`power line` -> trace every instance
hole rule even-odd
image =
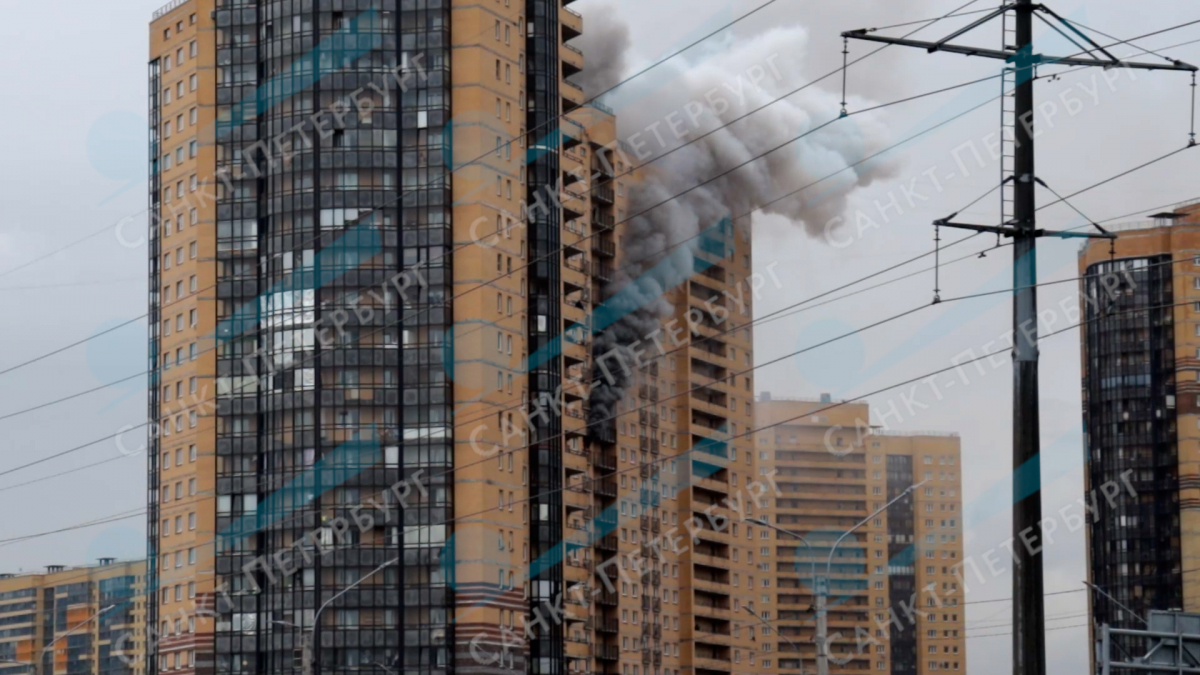
[[[998,74],[930,91],[852,112],[844,116],[832,118],[826,122],[806,131],[795,137],[779,145],[740,164],[718,174],[701,183],[663,200],[637,213],[614,224],[614,226],[631,221],[646,214],[714,181],[724,177],[758,160],[821,130],[845,117],[872,112],[891,106],[913,101],[943,93],[1000,77]],[[882,47],[840,68],[834,70],[739,116],[699,136],[691,138],[685,143],[670,150],[637,167],[632,168],[610,180],[630,175],[647,166],[730,126],[770,106],[780,102],[797,93],[812,86],[846,68],[859,62],[887,47]],[[451,301],[476,290],[487,287],[499,280],[503,279],[530,267],[535,263],[556,255],[569,247],[565,244],[541,257],[535,259],[508,272],[480,284],[452,297]],[[50,353],[0,372],[1,375],[52,355],[58,353],[96,338],[105,333],[100,333]],[[468,242],[453,248],[446,253],[432,259],[425,264],[437,261],[465,248],[476,245],[475,242]],[[572,247],[597,236],[602,231],[596,231],[572,245]],[[491,151],[458,168],[464,168],[479,159],[490,156]],[[372,214],[396,201],[393,200],[371,210]],[[215,288],[216,283],[192,294]],[[759,8],[760,9],[779,0],[770,0]],[[312,238],[309,243],[319,240],[324,234]],[[589,194],[596,189],[591,188],[579,196]],[[134,319],[148,318],[148,313]],[[500,234],[503,229],[497,229],[493,234]],[[642,74],[654,66],[652,66],[638,73]],[[618,84],[606,91],[611,91],[621,84]],[[142,374],[148,374],[153,371],[147,370]],[[627,82],[637,75],[624,80]],[[699,42],[694,42],[693,46]],[[419,310],[423,312],[428,310]],[[261,267],[262,263],[257,266]],[[971,4],[977,0],[973,0]]]
[[[835,402],[790,418],[781,420],[759,427],[752,428],[743,433],[732,436],[726,441],[751,436],[762,431],[784,425],[846,405],[850,402],[864,399],[888,391],[901,388],[982,360],[991,358],[1010,349],[987,354],[940,369],[894,384],[877,389],[871,392],[855,396],[845,401]],[[1115,312],[1106,316],[1083,320],[1071,326],[1046,334],[1046,338],[1061,334],[1090,322],[1130,312],[1143,312],[1149,310],[1188,305],[1192,303],[1186,302],[1154,307],[1139,308],[1122,312]],[[644,465],[614,471],[598,478],[607,478],[639,471],[642,466],[657,465],[672,461],[693,451],[689,450],[683,454],[654,460]],[[442,524],[448,524],[506,508],[502,505],[487,508],[477,512],[448,519]],[[15,539],[25,539],[49,535],[58,532],[81,528],[104,523],[97,521],[72,526],[53,531],[24,536]],[[522,503],[551,494],[568,490],[572,486],[563,486],[520,500]],[[1009,601],[1010,599],[1000,599],[969,602],[963,604],[980,604]],[[1050,596],[1083,591],[1087,589],[1075,589],[1046,594]],[[117,517],[127,518],[139,515],[135,514],[127,516],[109,516],[102,520]],[[297,511],[290,518],[302,516],[303,512]],[[215,545],[216,539],[203,545]],[[13,541],[14,540],[0,540],[0,544]]]
[[[149,316],[143,315],[126,321],[95,334],[87,338],[70,344],[0,371],[0,376],[9,373],[29,365],[43,360],[49,357],[63,352],[131,324]]]
[[[916,133],[903,140],[873,154],[857,162],[825,176],[765,204],[737,217],[738,219],[743,218],[766,207],[790,197],[802,191],[819,184],[832,177],[866,162],[871,160],[880,155],[903,145],[935,129],[939,128],[968,114],[988,103],[989,103],[1001,97],[997,96],[958,114],[924,130]],[[81,450],[101,442],[118,437],[130,430],[146,426],[149,426],[149,422],[133,427],[124,431],[104,437],[80,446],[75,447],[15,468],[0,472],[0,476],[7,475],[14,472]],[[1094,185],[1083,189],[1072,194],[1071,196],[1077,195],[1128,174],[1146,167],[1154,163],[1179,152],[1179,149],[1168,154],[1112,177]],[[748,163],[764,156],[802,137],[807,134],[802,134],[801,136],[774,148],[762,154],[757,157],[718,175],[701,184],[702,185],[712,181],[740,168]],[[451,300],[472,291],[489,285],[495,281],[504,278],[521,269],[525,269],[537,261],[532,261],[528,264],[520,267],[513,271],[500,276],[490,281],[471,288],[461,294],[453,296]],[[645,210],[637,215],[641,215],[671,200],[667,200]],[[956,244],[978,235],[971,235],[970,237],[966,237],[951,244],[952,245]],[[696,186],[675,197],[676,198],[699,187],[700,186]],[[875,50],[876,53],[886,46],[879,49]],[[631,216],[629,220],[638,216]],[[817,129],[812,129],[808,134]],[[1049,204],[1040,208],[1046,208]],[[1,374],[8,371],[0,371]],[[966,84],[973,84],[973,81]],[[903,100],[913,100],[911,98]],[[1199,21],[1192,23],[1200,23]]]
[[[712,32],[694,41],[677,51],[644,68],[584,102],[580,107],[586,106],[595,102],[600,98],[651,70],[732,27],[769,6],[774,4],[780,0],[768,0],[761,5],[716,29]],[[147,213],[151,209],[142,209],[90,234],[44,254],[19,266],[0,272],[0,278],[18,271],[91,239],[137,216]],[[516,137],[456,168],[452,173],[473,165],[488,157],[495,151],[512,144]],[[570,113],[562,113],[525,132],[529,134],[567,118]],[[428,186],[402,191],[395,199],[376,208],[382,208],[395,203],[409,192],[430,187]],[[485,34],[490,29],[483,29],[476,37]]]
[[[962,117],[999,98],[997,96],[912,135],[901,141],[879,151],[854,163],[830,173],[803,186],[735,217],[735,220],[747,217],[772,205],[817,185],[833,177],[871,160],[886,152],[890,151]],[[725,176],[753,162],[795,142],[833,122],[836,119],[802,133],[800,135],[716,175],[701,183],[645,209],[619,222],[627,222],[716,180]],[[492,279],[474,286],[458,294],[454,295],[448,300],[452,301],[476,290],[490,286],[494,282],[530,267],[541,260],[557,254],[557,250],[544,256],[534,259],[527,263]],[[89,447],[105,440],[110,440],[121,435],[126,432],[121,432],[94,441],[6,471],[0,472],[1,476]],[[74,346],[73,344],[9,369],[13,370]],[[671,245],[658,254],[674,249],[684,242],[679,244]],[[596,236],[597,232],[582,240],[589,239]],[[148,422],[132,428],[148,426]],[[936,93],[944,92],[948,89],[939,89]],[[913,100],[912,96],[900,102]],[[867,110],[855,111],[860,114]],[[367,334],[374,334],[379,331],[373,331]],[[976,83],[973,81],[962,86]],[[1,375],[9,371],[0,371]],[[883,106],[877,106],[872,109],[877,109]],[[150,370],[142,374],[149,374]],[[418,312],[429,311],[425,309]],[[88,341],[84,340],[76,344]],[[210,351],[216,347],[204,351]]]
[[[144,506],[135,510],[122,512],[90,521],[53,530],[27,535],[5,539],[0,539],[0,546],[7,546],[12,544],[65,532],[79,530],[129,519],[144,515],[148,512]]]

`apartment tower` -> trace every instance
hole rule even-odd
[[[1111,230],[1119,234],[1112,248],[1108,242],[1089,243],[1080,252],[1083,396],[1086,488],[1097,495],[1088,523],[1089,581],[1106,592],[1089,596],[1095,624],[1141,630],[1147,610],[1200,611],[1200,566],[1191,562],[1200,556],[1200,539],[1189,534],[1200,528],[1200,472],[1195,458],[1200,450],[1200,385],[1196,384],[1200,373],[1200,207],[1188,202],[1145,221],[1114,225]],[[1110,485],[1119,488],[1110,500],[1099,490]]]
[[[816,672],[815,581],[825,575],[829,559],[828,631],[830,638],[830,672],[863,672],[920,675],[936,672],[966,673],[965,607],[957,566],[963,562],[960,440],[955,434],[885,432],[870,425],[870,407],[861,401],[835,404],[829,396],[814,400],[781,399],[763,393],[756,408],[756,448],[761,466],[774,474],[778,489],[768,518],[780,528],[804,537],[804,542],[777,531],[772,541],[774,570],[777,575],[778,661],[781,668]],[[867,517],[922,480],[925,484],[875,517]],[[834,548],[839,536],[863,523]]]
[[[78,567],[48,566],[45,573],[0,574],[0,672],[4,675],[139,675],[144,674],[145,656],[144,614],[149,600],[144,597],[145,569],[143,562],[122,562],[105,558],[94,565]]]
[[[593,548],[567,567],[581,584],[592,567],[601,591],[591,613],[596,658],[590,672],[626,675],[713,675],[737,672],[772,672],[772,656],[760,619],[746,613],[747,609],[770,620],[772,572],[765,571],[756,527],[743,522],[757,513],[754,502],[770,489],[758,474],[750,437],[753,421],[751,262],[749,229],[726,221],[714,223],[697,238],[689,275],[653,267],[631,285],[654,276],[653,287],[667,289],[664,298],[675,311],[663,321],[658,335],[646,335],[635,351],[644,352],[618,405],[616,420],[592,426],[585,447],[595,464],[593,499],[570,504],[584,527],[590,514],[600,521],[591,529]],[[623,267],[622,247],[617,245],[617,264]],[[607,285],[594,290],[606,295]]]
[[[227,675],[260,673],[565,674],[678,675],[682,672],[725,673],[769,663],[754,654],[755,617],[740,618],[727,584],[758,569],[758,542],[733,542],[736,532],[698,532],[695,545],[660,555],[646,536],[687,523],[710,506],[718,512],[757,468],[744,435],[752,423],[750,365],[749,329],[723,335],[724,295],[749,275],[749,237],[721,224],[713,247],[697,250],[696,276],[675,280],[670,296],[693,344],[643,369],[626,397],[625,436],[612,418],[588,428],[594,333],[612,321],[596,318],[618,279],[631,165],[617,140],[615,117],[568,79],[584,68],[584,56],[569,43],[583,28],[566,0],[176,0],[155,12],[150,28],[150,350],[155,377],[150,397],[147,671]],[[605,561],[635,551],[656,564],[633,585]],[[684,483],[666,485],[664,470]]]

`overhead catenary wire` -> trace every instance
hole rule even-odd
[[[734,217],[735,220],[747,217],[772,205],[822,183],[831,178],[864,163],[961,118],[999,97],[997,96],[913,134],[901,141],[876,152],[856,162],[824,176],[740,215]],[[843,118],[834,118],[747,160],[671,197],[665,199],[619,222],[628,222],[746,166],[751,163],[769,155]],[[558,253],[557,248],[555,251],[530,261],[490,280],[481,282],[453,296],[448,300],[452,301],[472,292],[490,286],[497,281],[530,267],[540,261]],[[911,101],[926,96],[951,90],[957,87],[947,87],[923,94],[904,98],[894,102],[856,111],[850,115],[861,114],[894,104]],[[32,463],[1,472],[1,476],[63,455],[57,454]],[[70,450],[66,454],[116,437],[126,432],[122,432]],[[664,248],[659,254],[676,248],[685,242],[681,242]],[[28,361],[11,368],[16,369],[34,361]],[[974,80],[958,86],[968,86],[980,80]],[[584,242],[599,233],[594,233],[583,239]],[[151,422],[147,422],[137,426],[148,426]],[[55,351],[60,351],[70,348],[69,346]],[[215,347],[204,350],[210,352]],[[34,360],[45,358],[48,354]],[[367,334],[373,334],[379,331],[373,331]],[[143,374],[148,374],[153,371],[147,371]],[[424,309],[418,312],[429,311]]]
[[[829,404],[793,417],[780,420],[758,427],[749,428],[743,433],[737,434],[726,440],[748,437],[765,430],[781,426],[846,405],[853,401],[859,400],[926,380],[937,375],[957,370],[964,366],[990,358],[1009,349],[982,355],[959,363],[865,393],[854,396],[846,400]],[[1063,334],[1087,323],[1120,314],[1187,305],[1192,303],[1186,302],[1146,308],[1139,308],[1092,319],[1084,319],[1071,326],[1046,334],[1045,338]],[[601,477],[607,478],[639,471],[642,466],[654,466],[678,459],[679,455],[652,460],[646,464],[614,471]],[[504,509],[505,505],[499,505],[449,519],[442,524],[448,524],[477,517],[490,512]],[[31,535],[26,535],[13,539],[24,539],[43,536],[73,529],[79,529],[105,523],[96,521]],[[517,501],[523,503],[571,488],[565,485]],[[1048,596],[1079,592],[1087,589],[1074,589],[1044,594]],[[1009,598],[976,601],[972,604],[980,604],[1009,601]],[[291,517],[302,515],[298,510]],[[215,545],[215,540],[204,545]],[[141,515],[136,513],[125,518]],[[0,540],[1,544],[11,540]]]
[[[149,426],[152,422],[147,422],[136,425],[129,425],[124,429],[113,434],[108,435],[81,445],[76,446],[40,459],[0,472],[0,476],[9,475],[16,472],[85,449],[106,441],[115,439],[135,429]],[[873,274],[855,281],[840,288],[844,288],[859,283],[864,280],[880,275],[927,256],[933,252],[926,252]],[[952,242],[944,248],[949,248],[949,247],[973,238],[978,234],[973,234]],[[835,290],[810,298],[809,301],[828,295],[841,289],[835,289]],[[912,140],[915,136],[898,143],[897,146]],[[1142,164],[1139,168],[1144,168],[1153,162]],[[1128,175],[1131,171],[1125,171],[1118,175]],[[826,179],[844,170],[843,169],[826,177]],[[808,185],[813,185],[825,179],[821,179]],[[780,199],[786,198],[794,193],[789,193]],[[954,117],[949,120],[946,120],[943,124],[953,121]],[[886,148],[879,153],[887,151],[892,148]],[[1109,178],[1102,182],[1108,182],[1113,179]],[[1133,213],[1140,213],[1144,210],[1140,210]],[[965,114],[971,111],[969,110],[960,114]],[[872,158],[868,158],[861,161],[865,161]],[[1117,218],[1126,217],[1124,216],[1118,216]],[[768,315],[765,319],[772,315]],[[456,424],[456,427],[461,425]]]
[[[885,45],[839,68],[829,72],[759,106],[748,111],[702,134],[691,137],[684,143],[669,150],[636,167],[630,169],[616,176],[612,180],[632,174],[672,154],[704,139],[758,112],[784,100],[820,82],[850,66],[854,65],[885,49]],[[733,172],[784,147],[800,140],[838,121],[842,117],[837,117],[804,132],[800,135],[769,151],[757,156],[690,189],[666,199],[634,215],[620,221],[614,225],[628,222],[708,184]],[[906,103],[989,80],[996,79],[1000,75],[993,75],[908,97],[856,111],[855,114],[871,112],[893,105]],[[542,259],[558,254],[568,246],[564,245],[539,258],[488,281],[480,284],[459,295],[455,295],[454,299],[469,292],[490,286],[494,282],[526,269]],[[4,371],[0,371],[0,375],[40,360],[45,357],[84,343],[101,335],[97,334],[56,351],[16,365]],[[468,247],[475,245],[475,242],[468,242],[451,248],[451,250],[435,257],[424,263],[427,265],[440,260]],[[370,214],[395,202],[395,199],[371,210]],[[600,232],[595,232],[581,240],[579,244],[596,236]],[[491,151],[472,161],[474,162],[491,155]],[[325,233],[312,238],[309,243],[319,240]],[[195,292],[215,289],[215,284]],[[149,317],[148,313],[135,318],[134,321]],[[491,234],[498,235],[502,233],[503,228],[499,228]],[[580,195],[590,194],[596,188],[591,188]],[[470,165],[471,161],[459,167],[456,171]],[[605,91],[611,91],[621,85],[619,84]],[[638,74],[644,73],[651,68],[646,68]],[[626,78],[626,82],[637,76]],[[972,0],[968,5],[979,0]],[[769,4],[778,0],[770,0]],[[691,45],[699,44],[699,40]],[[256,267],[262,266],[260,262]],[[148,374],[152,371],[144,371]],[[428,310],[419,310],[423,312]]]
[[[721,128],[728,126],[728,124],[736,123],[738,121],[753,113],[766,107],[795,93],[824,79],[840,71],[842,69],[836,69],[830,72],[823,76],[797,89],[767,103],[760,107],[750,111],[747,113],[735,119],[728,123],[724,124],[720,127],[712,131],[708,132],[702,136],[691,140],[688,144],[694,142],[703,138],[717,131]],[[888,104],[884,104],[870,108],[858,111],[855,113],[861,113],[873,111],[885,106],[890,105],[906,102],[927,96],[933,95],[939,93],[963,86],[968,86],[975,83],[985,81],[990,79],[994,79],[995,76],[990,77],[980,78],[980,79],[954,86],[937,90],[923,94],[912,97],[907,98],[894,101]],[[98,334],[90,337],[86,339],[76,343],[74,343],[52,353],[43,355],[32,360],[19,364],[8,369],[4,371],[0,371],[0,376],[12,370],[16,370],[16,369],[37,361],[38,361],[59,351],[64,351],[70,348],[84,343],[101,335],[112,330],[112,329],[103,333]],[[519,271],[528,267],[534,262],[538,261],[533,261],[528,265],[519,267],[508,274],[503,275],[497,278],[468,290],[469,293],[472,290],[476,290],[480,288],[485,287],[489,285],[495,281],[506,277],[510,275],[514,272]],[[883,50],[890,46],[886,44],[882,46],[855,60],[843,67],[848,67],[849,65],[853,65]],[[627,82],[650,69],[663,62],[664,61],[660,61],[655,64],[646,68],[632,76],[631,76],[621,83],[619,83],[605,92],[604,92],[596,97],[602,96],[609,91],[610,91],[625,82]],[[1200,20],[1191,22],[1175,26],[1160,30],[1150,34],[1158,34],[1169,31],[1178,29],[1196,23],[1200,23]],[[464,244],[457,249],[453,249],[449,252],[431,260],[430,262],[437,260],[451,254],[456,250],[458,250],[464,247],[472,244]],[[954,10],[946,16],[946,17],[954,15],[953,13],[972,4],[978,0],[972,0],[972,2],[969,2],[964,5],[960,6],[958,9]],[[674,198],[671,198],[644,211],[637,215],[644,215],[645,212],[662,205]],[[1154,163],[1163,159],[1164,159],[1171,154],[1176,154],[1171,152],[1169,155],[1158,158],[1159,159],[1152,160],[1147,164]],[[710,37],[716,33],[714,33],[691,44],[692,47],[698,44],[708,37]],[[144,314],[130,321],[130,322],[142,319],[143,318],[148,318],[148,314]],[[678,146],[662,156],[668,155],[673,152],[674,152],[684,146]],[[931,24],[936,22],[939,19],[933,19],[926,22],[921,23],[927,23]],[[956,244],[963,240],[958,240],[946,246],[948,247]],[[1139,169],[1144,168],[1145,164],[1141,167],[1136,167],[1129,172],[1131,172]],[[735,21],[734,23],[749,16],[749,14],[747,14]],[[973,238],[979,234],[978,233],[965,238],[964,239],[968,239]],[[907,142],[914,137],[910,137],[910,138],[897,145],[901,145]],[[480,158],[485,157],[490,155],[490,152],[483,155],[481,155]],[[817,129],[810,130],[809,134],[810,133],[818,130],[822,127],[818,127]],[[691,47],[685,47],[682,51],[675,54],[681,53]],[[906,34],[909,35],[914,34],[918,29]],[[1197,41],[1190,41],[1180,44],[1189,44]],[[1081,193],[1081,192],[1074,193],[1069,196],[1074,196]],[[777,0],[771,0],[765,4],[769,4]],[[712,180],[714,180],[717,178],[723,177],[723,175],[719,175]],[[771,150],[764,154],[769,154],[775,150]],[[153,371],[145,371],[145,374],[148,374]],[[734,167],[733,171],[742,167]],[[1114,177],[1111,179],[1115,179],[1120,177],[1120,175]],[[1049,204],[1039,208],[1043,208],[1053,204]],[[501,230],[497,230],[495,234],[499,234]],[[556,254],[558,251],[548,254],[549,255]],[[210,289],[215,287],[215,283],[213,286],[207,287]],[[759,6],[759,9],[766,6],[767,5]],[[791,196],[791,194],[785,195],[785,197]],[[465,168],[465,165],[458,168]],[[478,161],[479,157],[477,159],[472,161]],[[1093,188],[1100,185],[1094,185]],[[631,219],[638,216],[634,216],[629,219]],[[660,157],[655,159],[662,159]],[[810,185],[805,187],[812,187]],[[1043,77],[1049,77],[1047,76],[1040,76]],[[874,156],[870,158],[867,159],[872,159]],[[680,194],[675,197],[681,196]],[[4,276],[1,273],[0,276]],[[1140,39],[1138,38],[1132,38],[1135,39]],[[798,140],[797,138],[793,140]],[[780,201],[779,199],[775,201]],[[625,220],[621,222],[626,222]],[[93,234],[89,236],[94,236]],[[425,311],[424,309],[420,311]],[[760,155],[759,159],[762,156]],[[686,146],[687,144],[683,144]],[[847,169],[843,169],[843,171]],[[595,236],[594,234],[591,236]],[[511,141],[508,142],[511,143]],[[857,165],[851,165],[856,166]],[[753,10],[756,11],[758,10]],[[1141,36],[1144,37],[1146,36]],[[938,127],[933,127],[936,128]],[[922,134],[917,134],[920,135]],[[777,149],[779,148],[774,148]],[[1182,148],[1185,149],[1187,148]],[[1175,151],[1178,152],[1180,151]],[[759,158],[754,158],[757,159]],[[851,167],[846,167],[849,168]],[[1087,188],[1090,189],[1092,188]],[[99,233],[94,233],[97,234]],[[209,289],[204,289],[207,290]],[[459,296],[454,296],[457,297]]]
[[[131,430],[149,425],[151,423],[147,422],[140,425],[132,426],[115,434],[110,435],[83,445],[72,448],[67,450],[36,461],[31,463],[26,464],[0,473],[0,475],[7,475],[16,471],[48,461],[55,458],[81,450],[106,440],[111,440],[118,437]],[[936,126],[914,135],[894,145],[879,152],[873,155],[861,161],[867,161],[882,153],[904,144],[925,133],[933,129],[952,121],[957,118],[951,118],[951,119],[944,121],[940,124]],[[826,177],[808,185],[801,188],[780,198],[781,199],[786,198],[799,191],[805,189],[821,182],[836,174],[846,170],[852,167],[846,167]],[[960,242],[972,237],[966,237],[962,239],[952,243],[949,245],[953,245]],[[1154,161],[1142,165],[1134,169],[1135,170],[1143,168],[1148,165]],[[1118,177],[1121,175],[1126,175],[1134,170],[1131,170],[1118,175]],[[960,116],[967,113],[975,109],[972,109],[960,114]],[[914,260],[924,256],[929,254],[925,254],[914,259]],[[1113,179],[1111,178],[1104,181],[1107,182]],[[991,101],[987,101],[986,103]]]
[[[620,87],[731,28],[779,1],[780,0],[768,0],[746,13],[726,23],[709,33],[691,42],[674,52],[654,62],[583,102],[580,107],[590,105]],[[147,213],[151,209],[142,209],[100,229],[20,265],[0,272],[0,279],[87,241],[122,224],[137,216]],[[496,148],[482,154],[475,158],[456,167],[451,174],[471,166],[491,156],[493,152],[512,145],[518,139],[514,137]],[[559,122],[569,117],[570,113],[562,113],[526,131],[525,134],[532,134],[548,126]],[[409,192],[433,186],[423,186],[401,191],[396,198],[377,208],[382,208],[396,203]],[[486,28],[474,37],[479,37],[492,29]]]

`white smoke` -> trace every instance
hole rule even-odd
[[[840,98],[818,85],[793,95],[725,128],[721,126],[799,87],[812,77],[803,66],[807,33],[802,27],[775,28],[751,40],[727,41],[696,59],[675,58],[618,89],[608,102],[617,110],[620,135],[637,155],[628,159],[645,166],[640,184],[623,178],[630,189],[630,211],[622,248],[625,276],[613,285],[619,289],[653,265],[665,262],[690,277],[693,257],[689,246],[701,232],[732,216],[738,229],[750,227],[753,212],[782,216],[796,224],[800,232],[821,239],[828,229],[836,232],[850,191],[895,173],[895,164],[867,162],[852,166],[886,146],[887,132],[877,115],[847,117],[698,188],[720,174],[840,116]],[[659,290],[642,287],[647,304],[624,317],[595,339],[595,354],[625,348],[652,335],[673,310]],[[611,416],[628,384],[619,380],[614,386],[596,386],[591,401],[593,420]],[[782,200],[781,196],[844,169],[837,176]],[[600,27],[614,31],[619,44],[628,31],[608,19]],[[851,109],[871,104],[857,99],[849,101]],[[821,84],[840,83],[839,77]]]

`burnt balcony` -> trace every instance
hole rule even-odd
[[[610,258],[615,257],[615,244],[613,241],[604,239],[599,237],[592,237],[591,242],[591,248],[593,252],[598,255]]]
[[[594,466],[601,469],[611,470],[615,470],[616,466],[616,457],[615,453],[601,451],[593,454]]]
[[[614,278],[614,271],[612,265],[597,261],[593,261],[592,268],[592,276],[603,281],[612,281]]]
[[[607,182],[596,185],[591,192],[593,200],[605,204],[612,205],[615,200],[615,193],[611,182]]]
[[[610,230],[615,227],[615,221],[614,216],[597,210],[593,210],[592,215],[593,231],[601,231]]]

